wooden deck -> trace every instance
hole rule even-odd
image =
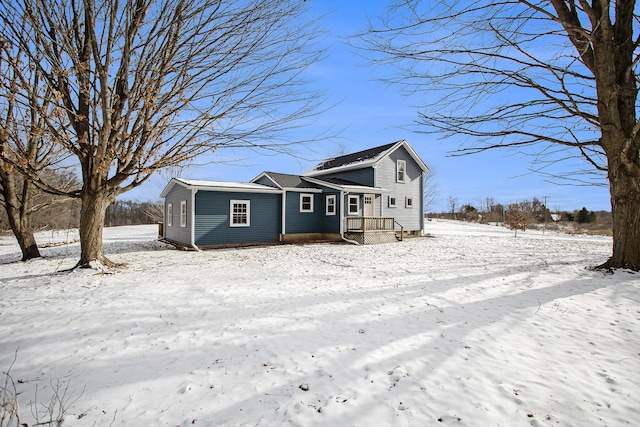
[[[350,240],[353,240],[361,244],[386,243],[404,239],[403,238],[404,231],[402,226],[395,221],[395,218],[389,217],[346,217],[345,237]]]

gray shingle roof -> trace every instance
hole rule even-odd
[[[355,164],[375,159],[398,143],[396,142],[390,144],[386,144],[382,146],[372,148],[354,153],[349,154],[326,160],[315,166],[312,170],[315,171],[319,171],[331,169],[347,165]]]
[[[317,186],[304,180],[300,176],[273,172],[264,172],[265,176],[266,175],[276,182],[280,187],[285,188],[318,188]]]

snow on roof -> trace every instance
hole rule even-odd
[[[254,183],[234,182],[220,181],[198,180],[192,180],[179,178],[178,180],[190,186],[197,187],[209,187],[214,188],[225,187],[229,188],[250,189],[272,189],[274,188],[266,186],[259,184]]]
[[[325,160],[303,174],[305,176],[316,176],[338,171],[342,170],[357,169],[368,167],[374,165],[386,156],[393,152],[400,147],[404,147],[410,155],[424,172],[430,170],[407,141],[403,139],[390,144],[386,144],[381,146],[334,158]]]
[[[389,144],[386,144],[382,146],[372,148],[330,159],[325,160],[314,167],[305,174],[312,174],[338,168],[355,165],[361,165],[363,166],[370,163],[374,163],[385,155],[389,149],[393,148],[400,141]]]
[[[232,182],[201,180],[196,180],[180,178],[173,178],[161,194],[161,197],[166,197],[167,194],[176,183],[179,183],[189,188],[200,189],[206,190],[207,189],[211,189],[235,191],[264,192],[269,192],[280,193],[281,190],[264,185],[254,183]]]

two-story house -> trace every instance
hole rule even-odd
[[[164,238],[168,241],[196,248],[278,242],[321,240],[345,240],[363,244],[395,241],[407,234],[421,234],[423,227],[423,175],[429,172],[427,167],[405,139],[394,143],[326,160],[302,175],[294,175],[271,172],[263,172],[248,183],[206,181],[173,178],[161,194],[165,201]]]

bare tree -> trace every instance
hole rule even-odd
[[[451,196],[448,198],[448,202],[453,219],[456,219],[456,208],[458,201],[456,197],[452,196]]]
[[[438,189],[436,186],[435,179],[436,173],[434,168],[429,166],[429,171],[424,175],[423,182],[423,209],[425,213],[429,212],[433,207],[437,201],[438,193]]]
[[[31,96],[21,89],[26,86],[39,87],[42,76],[33,60],[22,51],[14,48],[8,40],[0,35],[0,202],[6,213],[9,225],[17,240],[21,250],[23,262],[41,256],[34,235],[32,219],[34,213],[59,201],[60,198],[44,195],[36,186],[32,175],[36,175],[58,178],[49,180],[50,184],[65,191],[74,189],[71,182],[64,182],[60,178],[65,175],[56,173],[50,168],[63,158],[58,148],[43,130],[45,120],[42,114],[50,111],[51,90]],[[24,168],[29,173],[20,173]]]
[[[412,94],[429,92],[429,97],[419,115],[418,123],[423,131],[445,135],[460,134],[469,136],[474,143],[460,148],[457,154],[468,154],[496,148],[510,148],[535,155],[534,167],[543,171],[548,164],[566,160],[572,161],[572,170],[577,174],[586,170],[606,174],[611,195],[614,243],[612,257],[601,267],[640,269],[640,123],[637,118],[640,28],[635,0],[482,0],[477,2],[401,0],[389,9],[389,13],[362,35],[363,47],[376,63],[391,64],[398,73],[388,80]],[[571,177],[591,186],[596,182],[587,175]]]
[[[0,0],[0,19],[4,36],[35,59],[43,78],[41,84],[24,88],[30,96],[42,96],[44,86],[51,90],[55,113],[46,115],[46,132],[77,159],[82,176],[80,229],[81,245],[80,266],[90,266],[95,261],[110,265],[103,251],[102,232],[106,208],[121,194],[144,183],[154,171],[186,163],[201,155],[226,147],[288,151],[293,143],[289,131],[311,118],[321,103],[318,94],[307,89],[303,71],[321,55],[313,43],[317,34],[313,22],[305,18],[305,3],[297,0],[125,0],[118,2],[107,0]]]

